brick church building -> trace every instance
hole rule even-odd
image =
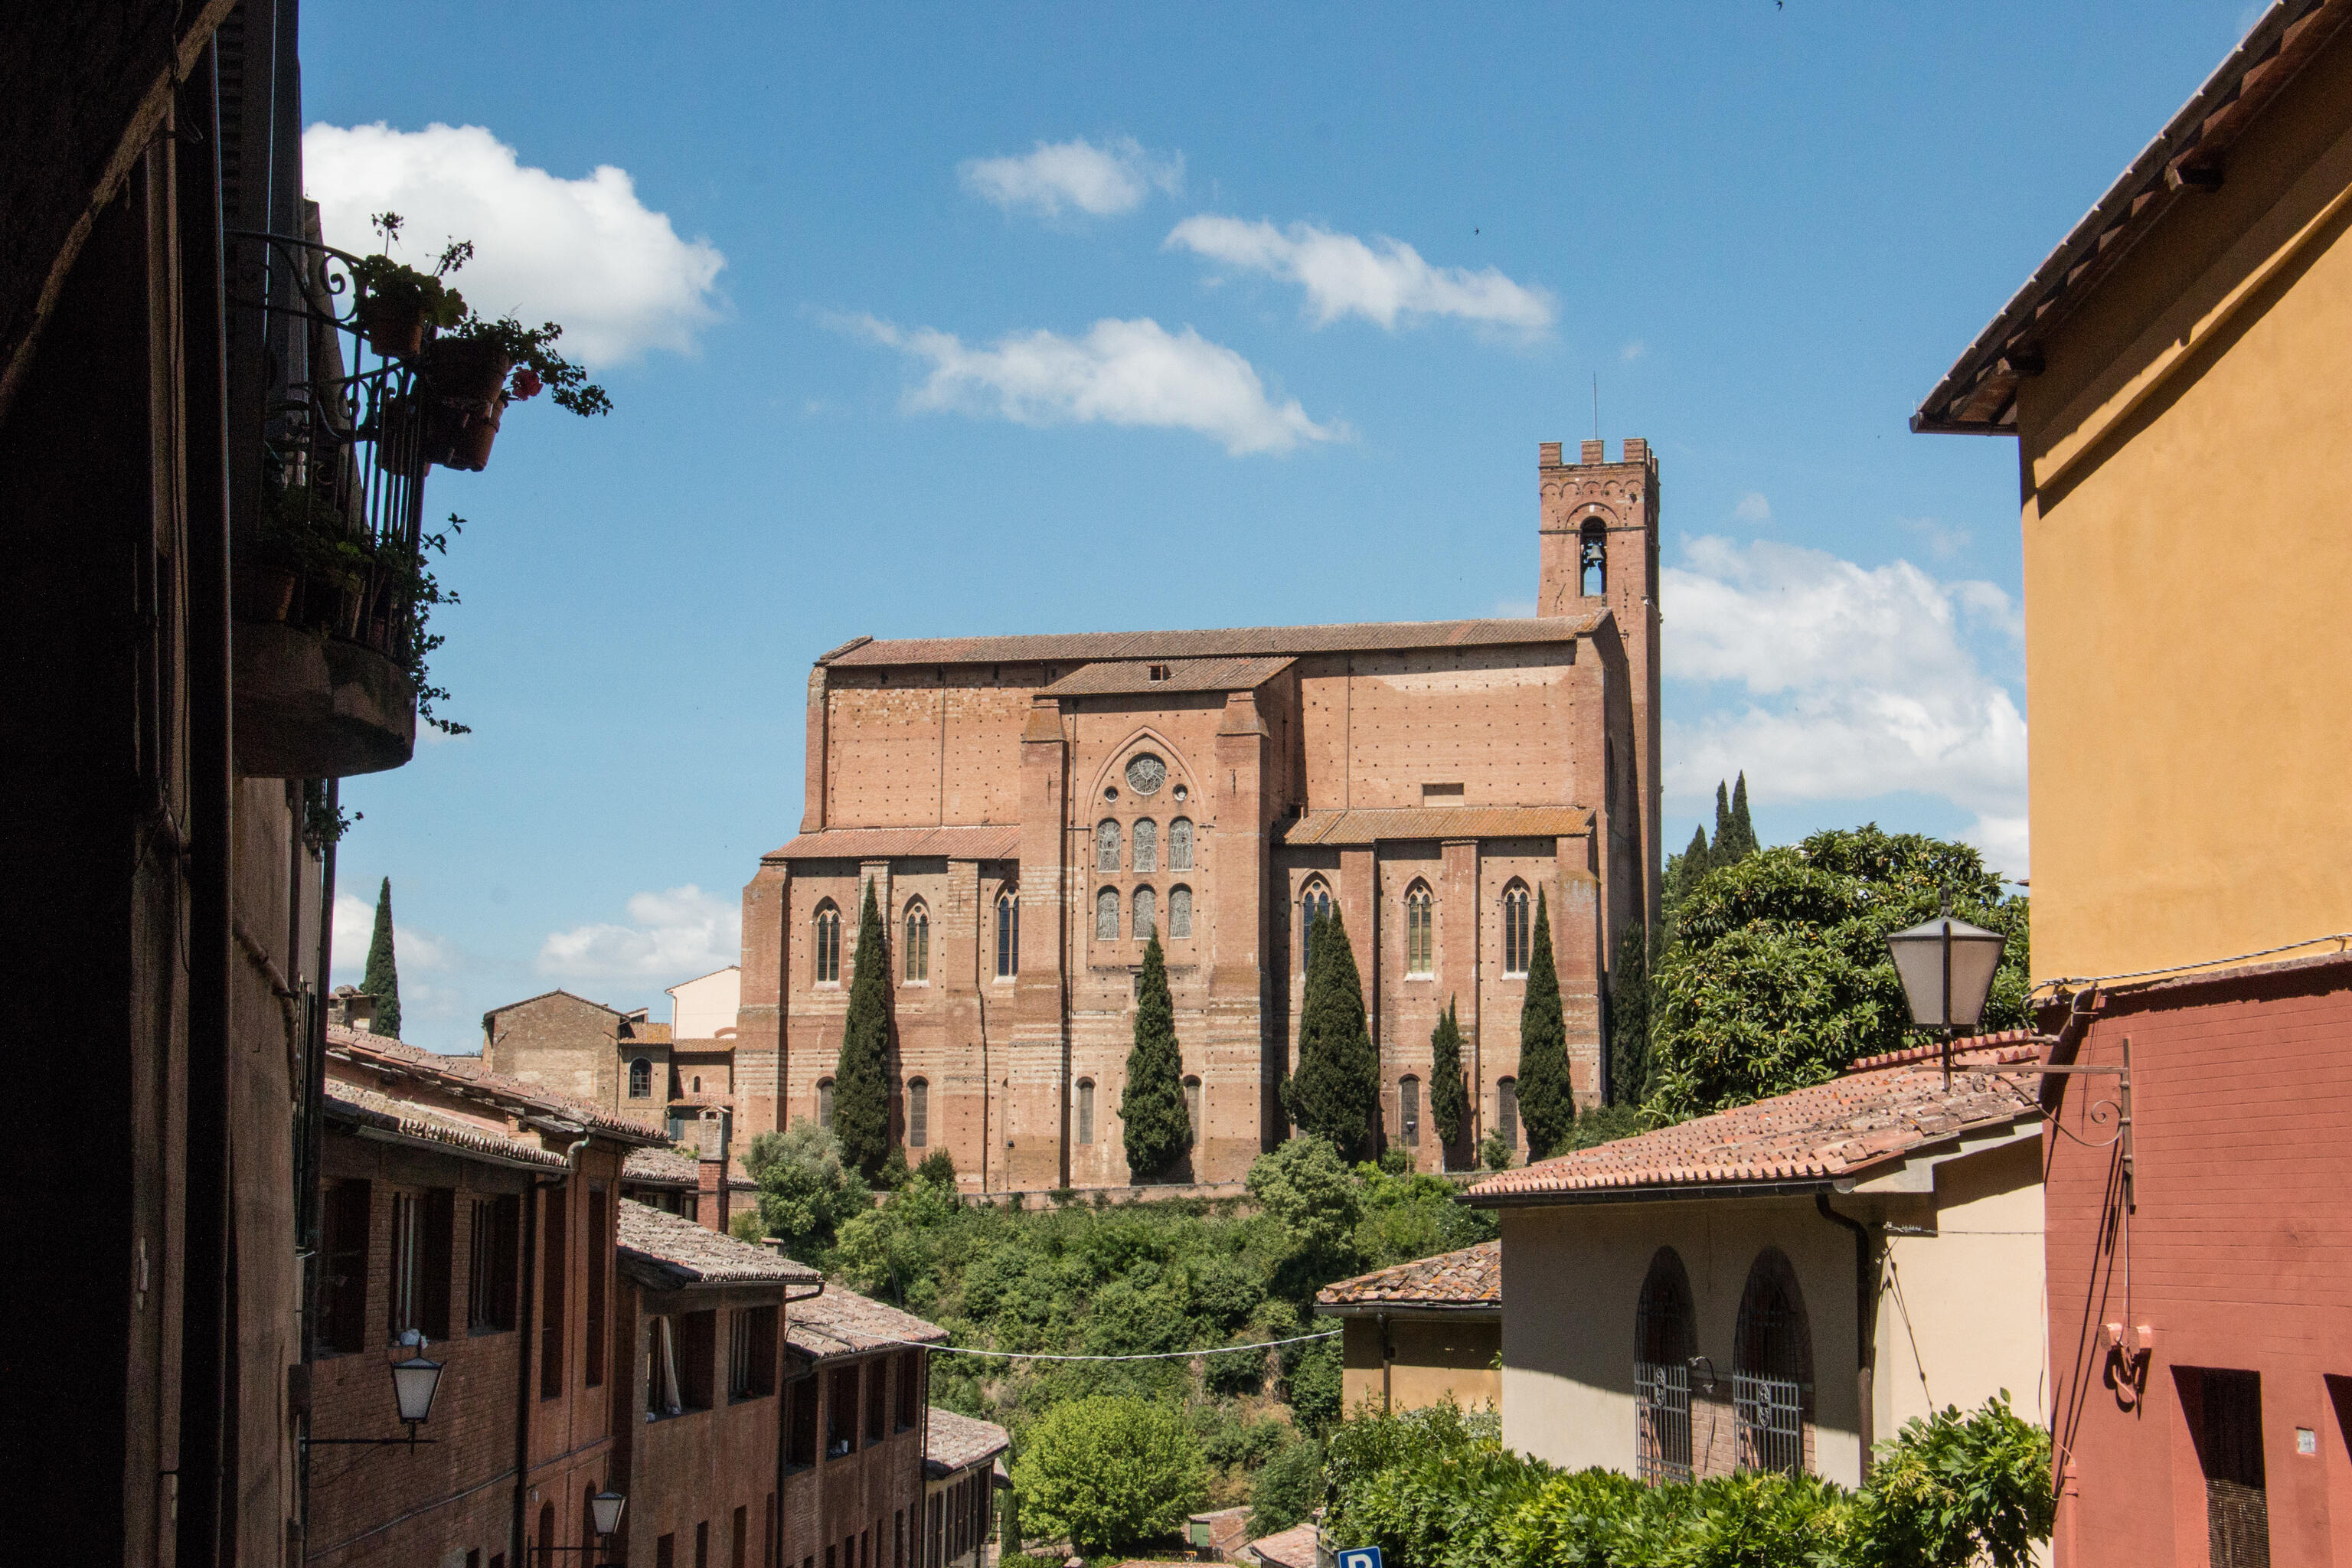
[[[744,892],[744,959],[732,1088],[743,1131],[827,1119],[865,885],[875,885],[888,934],[898,1133],[912,1161],[944,1148],[974,1191],[1127,1185],[1118,1113],[1143,947],[1155,931],[1164,945],[1196,1141],[1185,1176],[1231,1182],[1286,1133],[1278,1100],[1303,999],[1306,920],[1325,904],[1345,913],[1381,1063],[1382,1139],[1433,1170],[1446,1155],[1427,1122],[1431,1033],[1449,998],[1458,1000],[1474,1125],[1451,1161],[1491,1129],[1519,1141],[1516,1099],[1521,1005],[1538,894],[1548,901],[1579,1100],[1602,1095],[1607,974],[1622,931],[1655,915],[1659,885],[1658,468],[1644,440],[1628,439],[1614,464],[1594,440],[1571,462],[1550,442],[1539,449],[1538,616],[1522,619],[879,640],[863,637],[818,658],[808,683],[805,803],[800,834],[763,858]]]

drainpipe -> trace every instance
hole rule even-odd
[[[1866,1225],[1832,1209],[1826,1191],[1816,1191],[1816,1206],[1822,1217],[1853,1232],[1855,1246],[1854,1283],[1857,1342],[1856,1384],[1858,1400],[1857,1430],[1861,1447],[1860,1479],[1866,1484],[1870,1472],[1874,1435],[1874,1312],[1875,1256],[1871,1231]]]
[[[1377,1322],[1381,1343],[1382,1378],[1383,1416],[1391,1413],[1391,1367],[1393,1356],[1387,1312],[1377,1313]]]

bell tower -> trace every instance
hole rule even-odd
[[[1564,461],[1561,443],[1540,443],[1538,466],[1540,565],[1537,614],[1546,617],[1585,616],[1606,608],[1612,615],[1623,648],[1632,719],[1631,762],[1633,832],[1638,858],[1643,921],[1654,925],[1658,916],[1662,878],[1660,749],[1659,479],[1656,460],[1644,438],[1625,437],[1618,463],[1607,462],[1602,440],[1584,440],[1578,461]]]

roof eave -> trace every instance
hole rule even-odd
[[[1451,1321],[1485,1318],[1499,1320],[1503,1311],[1501,1302],[1454,1303],[1438,1301],[1416,1300],[1391,1302],[1315,1303],[1315,1315],[1343,1319],[1369,1319],[1385,1316],[1391,1319],[1424,1319]]]
[[[1748,1197],[1808,1196],[1817,1192],[1849,1191],[1856,1179],[1852,1175],[1773,1182],[1651,1184],[1538,1191],[1524,1191],[1481,1194],[1475,1191],[1459,1195],[1456,1201],[1472,1207],[1493,1208],[1710,1200]]]

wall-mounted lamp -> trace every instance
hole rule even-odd
[[[398,1417],[407,1427],[405,1437],[303,1437],[304,1446],[404,1446],[410,1448],[436,1441],[416,1436],[416,1427],[429,1418],[445,1363],[427,1359],[422,1354],[427,1342],[413,1331],[403,1340],[415,1353],[391,1365]]]

